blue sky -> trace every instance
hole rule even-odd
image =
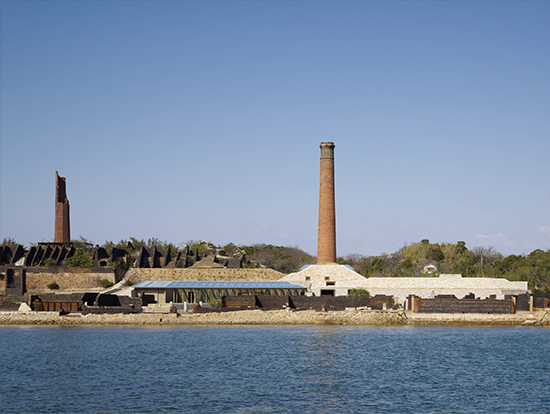
[[[550,248],[550,6],[550,2],[350,2],[80,1],[0,1],[0,238],[11,237],[24,244],[53,240],[55,171],[66,178],[71,211],[71,235],[95,241],[155,237],[176,243],[205,238],[218,245],[263,243],[296,246],[316,255],[319,164],[319,142],[335,142],[337,237],[338,254],[377,255],[426,238],[433,242],[466,241],[467,247],[492,246],[505,255]]]

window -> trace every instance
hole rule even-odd
[[[327,281],[326,284],[326,286],[335,286],[335,281]]]
[[[15,279],[14,270],[12,269],[8,269],[7,271],[7,275],[6,288],[15,288]]]

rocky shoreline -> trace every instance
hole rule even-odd
[[[425,314],[393,310],[382,311],[370,310],[355,310],[320,312],[310,310],[304,311],[293,311],[277,310],[271,311],[249,310],[245,311],[199,314],[177,314],[147,313],[124,315],[120,314],[110,315],[91,315],[83,316],[77,313],[61,316],[56,312],[0,312],[0,325],[108,325],[155,326],[166,325],[170,326],[181,325],[201,326],[216,325],[289,325],[340,325],[363,326],[441,325],[506,326],[550,326],[550,309],[532,312],[518,312],[514,314]]]

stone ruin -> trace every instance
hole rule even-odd
[[[66,181],[65,177],[60,177],[56,170],[55,177],[56,183],[55,206],[55,219],[54,242],[55,243],[63,244],[70,243],[70,227],[69,208],[69,204],[66,192]]]
[[[93,268],[113,266],[125,270],[132,266],[139,268],[184,268],[195,266],[206,268],[210,267],[241,268],[244,262],[249,262],[246,258],[246,253],[238,247],[232,246],[230,251],[217,247],[210,242],[202,241],[200,249],[198,246],[193,252],[188,245],[180,251],[174,251],[169,247],[164,251],[156,246],[149,248],[143,246],[137,253],[131,254],[125,249],[113,247],[110,252],[99,246],[94,246],[77,247],[73,244],[40,243],[30,247],[27,251],[22,245],[12,246],[0,246],[0,268],[8,266],[25,267],[66,267],[66,260],[74,256],[78,250],[89,255],[93,261]],[[251,262],[251,267],[260,267],[258,263]],[[134,249],[131,245],[127,247]]]
[[[201,248],[197,247],[192,252],[188,245],[182,250],[174,253],[169,246],[164,252],[156,246],[150,248],[142,247],[134,262],[134,267],[139,268],[185,268],[189,267],[214,268],[241,268],[246,258],[245,252],[240,248],[233,246],[230,252],[217,247],[209,241],[205,241],[201,242]]]
[[[113,248],[110,254],[101,246],[89,247],[81,247],[77,248],[73,245],[60,245],[49,243],[39,243],[37,246],[31,246],[27,251],[23,246],[19,245],[15,247],[6,246],[0,246],[0,268],[5,266],[28,267],[65,267],[66,260],[74,256],[78,250],[90,255],[94,263],[94,267],[102,267],[109,266],[113,263],[118,263],[127,256],[129,257],[128,253],[124,250]]]

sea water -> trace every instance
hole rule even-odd
[[[354,327],[327,326],[287,327],[46,327],[0,326],[0,412],[6,413],[382,413],[550,413],[550,329],[531,327],[502,327],[480,328],[454,327]]]

